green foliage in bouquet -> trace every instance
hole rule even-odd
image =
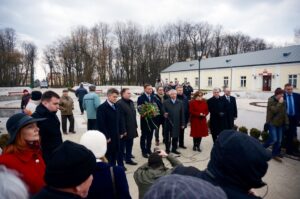
[[[255,128],[251,128],[250,131],[250,135],[255,138],[258,139],[259,139],[260,135],[261,135],[261,131]]]
[[[147,123],[147,125],[150,131],[151,131],[151,129],[149,125],[149,123],[152,123],[155,128],[158,128],[153,121],[152,118],[156,117],[156,116],[160,115],[159,110],[159,109],[156,103],[151,103],[145,102],[145,104],[142,104],[139,108],[139,112],[141,116],[141,117],[145,118],[145,119]]]
[[[245,126],[241,126],[240,128],[239,126],[239,132],[241,132],[247,134],[248,134],[248,130]]]

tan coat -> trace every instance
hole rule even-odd
[[[59,104],[61,112],[61,115],[73,115],[74,104],[73,100],[70,96],[64,97],[66,96],[62,96],[60,99],[60,103]]]

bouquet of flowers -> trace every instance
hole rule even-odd
[[[149,124],[150,121],[154,126],[156,129],[157,127],[153,121],[152,119],[160,114],[159,111],[158,107],[156,103],[151,103],[145,102],[145,104],[142,104],[142,105],[138,107],[139,112],[141,116],[141,117],[145,118],[146,121],[148,126],[149,130],[151,130]]]

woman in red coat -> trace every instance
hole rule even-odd
[[[194,95],[192,100],[190,101],[189,106],[190,118],[191,128],[191,132],[190,136],[193,137],[193,143],[194,141],[193,149],[194,151],[198,150],[197,151],[201,152],[200,147],[200,145],[202,137],[208,136],[208,128],[207,124],[206,117],[209,113],[207,104],[205,100],[204,98],[203,100],[203,93],[198,91],[194,94]]]
[[[38,121],[44,120],[44,118],[35,119],[23,113],[19,113],[14,115],[9,118],[6,124],[7,130],[9,134],[9,138],[8,145],[4,149],[3,153],[0,157],[0,164],[5,166],[10,169],[17,171],[20,178],[27,186],[30,195],[37,194],[45,184],[44,179],[45,165],[40,148],[39,139],[39,129],[36,123]]]

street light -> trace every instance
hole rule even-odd
[[[198,51],[197,52],[199,66],[198,71],[198,89],[200,92],[200,62],[202,58],[202,51],[200,50]]]

